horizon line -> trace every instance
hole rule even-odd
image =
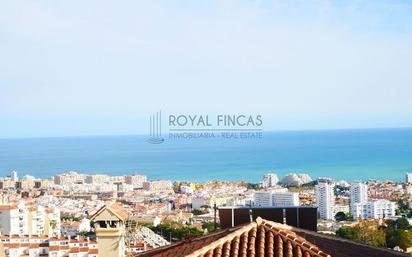
[[[323,131],[327,132],[328,131],[348,131],[371,130],[393,130],[412,129],[409,125],[404,127],[372,127],[350,128],[328,128],[306,129],[291,129],[267,130],[263,129],[259,130],[260,132],[269,133],[294,132],[310,132]],[[94,137],[116,137],[139,136],[150,136],[150,133],[134,133],[132,134],[128,133],[123,134],[93,134],[71,135],[66,135],[44,136],[20,136],[0,137],[0,140],[21,139],[40,139],[61,138],[71,138]],[[176,129],[169,129],[170,132],[176,131]],[[187,131],[193,131],[193,129],[187,129]],[[199,129],[199,131],[204,131],[204,129]],[[220,131],[222,130],[217,130]]]

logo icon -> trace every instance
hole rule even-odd
[[[162,115],[161,111],[155,113],[150,116],[150,138],[146,141],[153,144],[159,144],[164,142],[164,138],[162,136],[162,125],[161,123]]]

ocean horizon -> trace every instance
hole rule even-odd
[[[151,144],[147,142],[148,136],[142,135],[52,137],[48,138],[20,138],[0,139],[0,176],[8,176],[12,170],[16,170],[20,176],[29,175],[41,178],[49,178],[56,174],[69,171],[74,171],[92,174],[125,175],[139,173],[147,175],[149,179],[169,179],[175,181],[193,181],[202,182],[214,180],[259,182],[265,172],[276,172],[280,178],[289,173],[308,173],[314,180],[318,177],[329,177],[339,180],[366,180],[370,179],[403,181],[404,175],[407,171],[412,171],[412,128],[400,129],[360,129],[281,131],[263,132],[263,139],[223,139],[219,138],[187,139],[169,139],[167,133],[163,136],[167,139],[161,144]]]

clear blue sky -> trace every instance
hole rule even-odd
[[[68,1],[48,1],[6,0],[0,2],[0,137],[62,136],[73,135],[136,134],[148,132],[148,115],[160,109],[167,113],[263,113],[266,130],[382,127],[399,127],[412,126],[412,7],[411,1],[388,0],[354,1],[93,1],[72,0]]]

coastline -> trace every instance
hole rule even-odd
[[[175,181],[186,181],[203,182],[211,180],[238,181],[258,182],[261,174],[270,171],[275,171],[281,176],[291,173],[307,173],[314,177],[332,177],[338,180],[366,180],[370,179],[402,181],[404,173],[412,168],[412,129],[405,129],[317,130],[264,132],[263,139],[248,140],[246,145],[244,140],[203,139],[189,140],[168,140],[162,145],[151,145],[146,142],[146,137],[142,135],[128,136],[103,136],[14,139],[0,139],[0,175],[8,174],[12,170],[16,170],[21,174],[27,174],[42,178],[49,178],[54,174],[71,170],[89,173],[101,173],[113,175],[123,175],[138,172],[146,174],[152,179],[169,179]]]

